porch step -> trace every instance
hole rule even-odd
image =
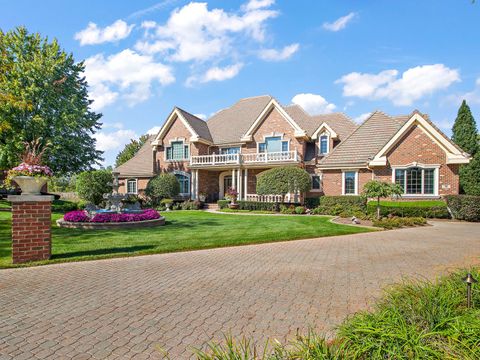
[[[206,210],[219,210],[219,207],[217,203],[205,203],[203,209]]]

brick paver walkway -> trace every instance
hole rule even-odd
[[[169,349],[172,359],[184,359],[190,356],[189,345],[200,345],[211,338],[222,339],[223,332],[252,335],[262,343],[267,336],[281,339],[312,326],[321,331],[329,331],[347,315],[368,305],[381,287],[406,275],[432,278],[450,266],[467,266],[480,252],[480,224],[436,222],[435,226],[337,237],[178,253],[0,271],[0,359],[50,358],[54,359],[161,358],[160,348]]]

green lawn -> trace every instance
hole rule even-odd
[[[11,204],[6,200],[2,199],[0,199],[0,208],[11,208]]]
[[[366,232],[370,229],[330,223],[329,217],[313,216],[247,216],[228,214],[215,214],[198,211],[179,211],[164,214],[167,220],[165,226],[150,228],[130,230],[90,230],[62,229],[53,224],[52,249],[52,260],[39,264],[115,257],[180,251],[278,241]],[[12,267],[11,260],[11,234],[10,212],[0,212],[0,267]],[[62,217],[62,214],[54,213],[51,219],[54,221]]]
[[[425,207],[442,206],[446,206],[446,205],[445,201],[441,200],[430,200],[408,201],[391,201],[384,200],[380,201],[381,206],[396,207]],[[378,202],[374,201],[369,201],[368,205],[372,206],[376,206]]]

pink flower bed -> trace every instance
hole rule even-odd
[[[139,213],[96,213],[93,217],[89,217],[87,212],[81,210],[73,211],[69,212],[64,215],[64,220],[68,222],[83,222],[100,223],[123,222],[134,222],[150,220],[159,219],[160,215],[156,210],[152,209],[146,209]]]

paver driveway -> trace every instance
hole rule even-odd
[[[88,262],[64,264],[22,269],[0,270],[0,359],[53,358],[99,359],[110,358],[161,358],[160,347],[168,349],[173,360],[190,357],[189,345],[199,345],[212,338],[221,339],[224,332],[252,335],[261,342],[268,336],[282,339],[310,326],[322,331],[329,331],[348,314],[367,306],[381,287],[406,275],[432,278],[450,266],[466,266],[480,254],[480,224],[437,222],[430,227],[258,245]]]

